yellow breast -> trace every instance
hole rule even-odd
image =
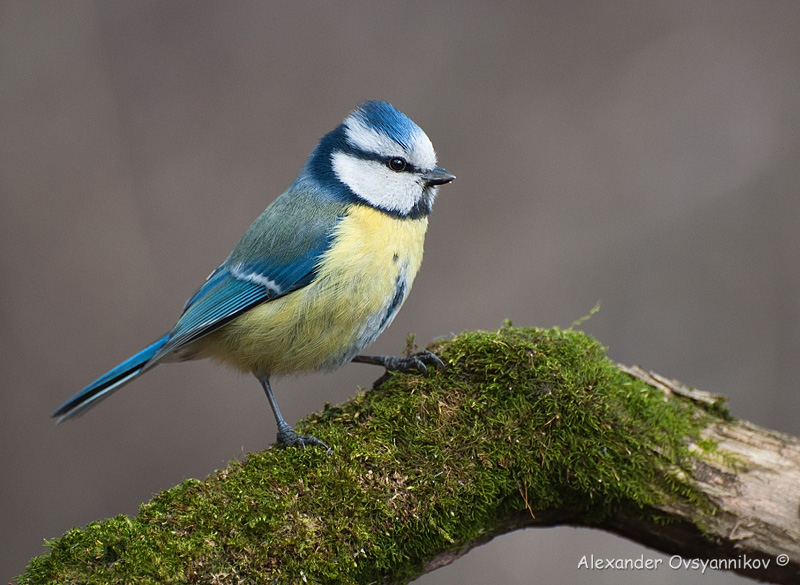
[[[332,369],[347,362],[375,339],[385,326],[389,324],[402,304],[422,261],[424,237],[428,219],[398,219],[363,205],[354,205],[336,227],[331,246],[323,256],[315,279],[312,283],[285,296],[258,306],[203,339],[201,353],[247,371],[259,374],[282,374],[321,369]]]

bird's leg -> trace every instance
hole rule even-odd
[[[295,431],[285,420],[282,415],[272,392],[267,376],[257,376],[266,394],[275,417],[278,429],[277,437],[277,441],[286,447],[294,447],[319,446],[331,451],[326,443],[311,435],[298,435]]]
[[[351,362],[379,365],[384,367],[386,371],[380,378],[373,383],[373,389],[377,388],[384,382],[391,377],[391,372],[399,372],[403,373],[413,371],[418,371],[424,374],[428,372],[426,365],[432,365],[443,371],[447,368],[440,358],[428,350],[423,350],[405,357],[356,355]]]

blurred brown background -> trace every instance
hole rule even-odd
[[[187,477],[200,477],[274,441],[275,425],[258,383],[205,362],[160,367],[77,421],[57,427],[47,415],[71,394],[168,330],[188,297],[269,202],[290,184],[315,142],[363,99],[388,99],[425,129],[457,182],[442,189],[433,213],[423,267],[401,316],[371,349],[396,354],[410,331],[421,341],[469,328],[497,328],[506,317],[518,325],[568,326],[600,300],[601,311],[581,327],[601,339],[615,361],[640,364],[703,389],[728,395],[734,414],[785,432],[800,434],[798,344],[800,337],[800,197],[800,3],[786,2],[393,2],[42,2],[0,1],[0,337],[2,348],[0,371],[0,580],[12,579],[48,539],[97,519],[136,512],[138,504]],[[640,583],[737,583],[732,575],[662,569],[646,574],[578,570],[580,556],[657,557],[655,552],[600,532],[562,528],[521,532],[498,539],[419,583]],[[289,421],[353,394],[380,374],[373,367],[353,365],[328,375],[279,381],[275,391]]]

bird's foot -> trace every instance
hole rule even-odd
[[[427,365],[432,365],[443,371],[447,368],[440,358],[433,353],[427,350],[423,350],[405,357],[385,356],[373,356],[382,360],[382,364],[388,372],[399,372],[404,373],[412,371],[418,371],[427,375]]]
[[[317,446],[326,449],[329,453],[332,449],[325,443],[312,435],[300,435],[290,426],[286,422],[281,422],[278,426],[277,441],[285,447],[299,447],[304,448],[308,446]]]
[[[427,376],[428,370],[427,366],[434,366],[441,371],[445,371],[446,367],[440,358],[433,353],[427,350],[423,350],[407,356],[400,357],[392,356],[356,356],[352,361],[380,365],[386,368],[386,373],[373,383],[373,389],[380,387],[383,383],[391,377],[391,373],[396,372],[405,373],[413,371],[418,371]]]

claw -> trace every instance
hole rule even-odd
[[[354,357],[352,361],[362,363],[368,363],[385,367],[386,373],[373,383],[373,389],[380,387],[385,381],[391,377],[390,372],[400,372],[404,373],[412,371],[418,371],[424,375],[428,375],[428,369],[426,365],[434,365],[438,370],[446,371],[446,366],[439,357],[427,350],[426,349],[406,357],[382,356],[363,356],[361,355]]]
[[[296,433],[293,428],[286,423],[281,423],[278,428],[277,441],[285,447],[300,447],[304,448],[308,446],[317,446],[325,448],[329,453],[332,449],[325,443],[312,435],[300,435]]]
[[[436,368],[444,372],[447,368],[443,361],[435,354],[427,350],[423,350],[420,354],[424,354],[428,360],[434,364]]]

